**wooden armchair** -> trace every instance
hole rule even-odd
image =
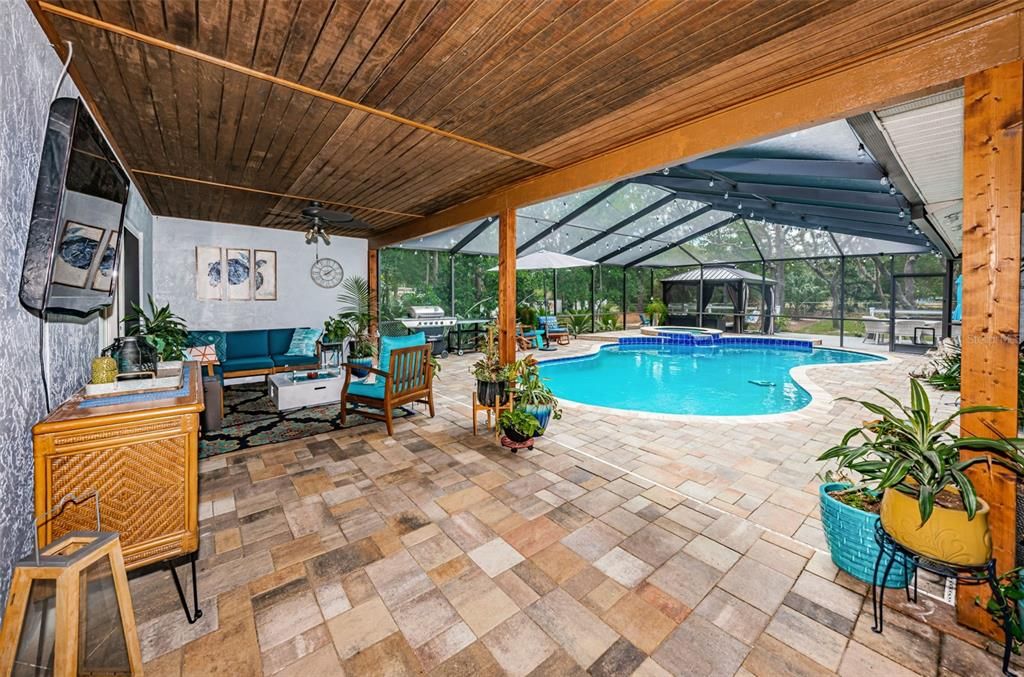
[[[430,359],[432,346],[428,344],[390,350],[389,367],[387,371],[369,367],[343,364],[346,374],[341,393],[340,420],[345,425],[347,413],[357,413],[368,418],[385,422],[389,436],[393,434],[393,408],[413,402],[420,402],[428,405],[431,418],[435,415],[432,388],[433,368]],[[353,368],[367,370],[378,377],[375,384],[367,384],[352,378]],[[382,410],[382,413],[347,407],[350,403]]]

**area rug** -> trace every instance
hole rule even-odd
[[[339,422],[340,402],[309,407],[283,412],[277,410],[272,400],[268,397],[266,385],[262,383],[247,383],[227,386],[224,390],[224,416],[221,430],[204,433],[200,439],[199,458],[205,458],[233,451],[293,440],[370,423],[378,423],[383,427],[383,423],[355,414],[349,415],[344,426]],[[394,415],[396,419],[415,414],[411,409],[395,409]]]

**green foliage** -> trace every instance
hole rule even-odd
[[[325,342],[334,343],[340,343],[350,336],[351,332],[349,324],[343,319],[337,316],[330,316],[324,323],[324,336]]]
[[[949,430],[955,421],[964,414],[1003,411],[1001,407],[977,406],[962,408],[942,420],[934,421],[929,399],[924,387],[915,379],[911,379],[911,397],[909,407],[882,390],[877,391],[896,407],[896,411],[868,401],[857,401],[878,419],[846,432],[840,444],[829,449],[817,460],[836,462],[836,471],[844,474],[851,471],[863,477],[865,486],[878,493],[890,488],[917,497],[922,524],[931,517],[938,494],[953,487],[958,490],[969,518],[973,519],[978,506],[977,495],[973,484],[964,471],[975,464],[991,461],[1007,468],[1018,474],[1024,474],[1024,460],[1017,440],[958,437]],[[990,457],[980,455],[964,461],[960,457],[961,448],[990,451]]]
[[[499,417],[498,423],[502,431],[506,432],[511,430],[525,437],[534,437],[540,430],[540,426],[536,418],[528,413],[520,409],[505,410]]]
[[[375,351],[374,343],[369,334],[370,316],[369,300],[370,296],[368,283],[365,277],[358,276],[351,276],[345,278],[341,286],[341,291],[336,298],[342,307],[336,317],[346,324],[349,329],[349,335],[355,339],[351,352],[351,356],[357,358],[372,357]]]
[[[592,319],[589,313],[570,313],[559,318],[559,324],[566,327],[573,336],[583,333],[590,332]]]
[[[667,325],[668,321],[668,309],[664,302],[659,299],[651,299],[647,304],[644,309],[650,319],[652,325]]]
[[[998,579],[997,584],[1000,594],[1005,602],[1005,606],[999,603],[994,595],[985,603],[985,609],[999,626],[1007,629],[1013,653],[1021,655],[1021,647],[1024,642],[1024,632],[1019,611],[1019,604],[1024,598],[1024,585],[1021,578],[1022,568],[1018,567],[1007,572]],[[981,606],[981,601],[980,597],[975,597],[975,604]]]
[[[150,294],[148,300],[150,315],[137,304],[132,304],[133,314],[125,318],[126,333],[130,336],[145,336],[156,350],[161,360],[168,361],[182,359],[184,349],[187,345],[188,337],[186,325],[182,318],[171,312],[169,304],[158,308]]]
[[[518,321],[526,327],[536,327],[538,314],[536,310],[531,306],[526,304],[518,305],[516,312]]]
[[[516,407],[529,406],[552,406],[552,414],[555,419],[560,419],[562,415],[557,399],[552,392],[544,383],[545,379],[540,376],[539,369],[536,361],[529,355],[516,362],[515,369],[517,375],[516,394]]]
[[[822,335],[840,335],[839,322],[831,319],[821,319],[798,327],[794,326],[790,330],[797,333],[815,334]],[[864,322],[860,320],[851,320],[847,319],[844,324],[844,333],[848,336],[863,336],[865,328]],[[778,328],[779,317],[776,322]]]
[[[478,381],[489,382],[506,382],[515,378],[516,364],[503,365],[500,360],[497,331],[493,326],[488,328],[488,334],[481,341],[481,356],[470,366],[470,371]]]
[[[947,344],[943,352],[930,363],[928,370],[933,372],[926,379],[928,383],[942,390],[953,391],[959,391],[961,379],[961,366],[962,352],[959,340],[953,340]]]

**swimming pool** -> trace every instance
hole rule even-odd
[[[768,345],[718,345],[707,347],[666,343],[659,345],[607,345],[592,355],[540,363],[541,374],[557,397],[574,402],[612,408],[658,413],[725,416],[775,414],[796,411],[810,403],[811,395],[794,380],[790,372],[793,368],[810,365],[879,362],[885,358],[860,353],[828,349],[798,350]]]

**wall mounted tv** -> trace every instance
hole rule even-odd
[[[55,311],[84,315],[111,304],[116,285],[116,275],[122,224],[130,183],[81,99],[57,98],[51,105],[43,147],[24,262],[20,294],[21,303],[31,310],[43,312]]]

